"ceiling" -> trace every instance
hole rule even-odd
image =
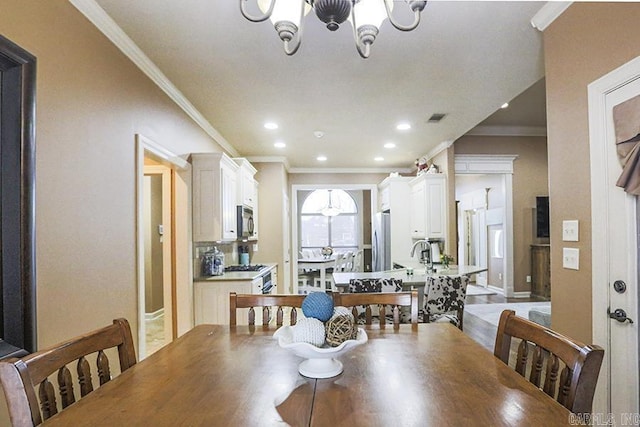
[[[360,58],[355,47],[351,27],[345,24],[336,32],[329,32],[312,12],[305,18],[302,45],[294,56],[286,56],[271,22],[252,23],[242,17],[237,0],[95,0],[99,5],[158,68],[209,125],[209,133],[234,154],[252,159],[286,157],[291,170],[409,170],[416,159],[465,134],[480,124],[480,129],[515,128],[545,128],[542,34],[529,23],[545,2],[430,1],[423,12],[421,25],[413,32],[400,32],[385,21],[373,46],[369,60]],[[396,1],[395,6],[399,19],[409,22],[404,2]],[[447,114],[438,124],[427,123],[433,113]],[[268,131],[262,126],[267,121],[277,122],[279,129]],[[397,131],[398,122],[409,122],[413,127],[407,131]],[[500,111],[500,105],[512,100],[510,108]],[[274,148],[276,141],[285,142],[286,148]],[[397,145],[392,149],[382,147],[388,141]],[[324,154],[328,159],[321,163],[315,158]],[[314,131],[322,131],[325,136],[316,139]]]

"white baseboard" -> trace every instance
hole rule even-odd
[[[151,313],[145,313],[145,321],[151,321],[156,320],[162,317],[164,317],[164,307],[156,311]]]
[[[520,292],[514,292],[513,298],[528,298],[531,296],[531,292],[529,291],[522,291]]]

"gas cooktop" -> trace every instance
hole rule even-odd
[[[258,264],[255,264],[251,265],[235,265],[225,266],[225,271],[227,272],[248,271],[258,271],[266,267],[265,265]]]

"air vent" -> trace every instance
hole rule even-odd
[[[447,114],[441,113],[433,113],[429,118],[427,122],[430,123],[437,123],[441,121],[446,115]]]

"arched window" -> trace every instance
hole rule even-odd
[[[357,205],[353,197],[346,191],[337,189],[330,190],[316,190],[308,194],[302,205],[300,212],[300,251],[311,251],[320,249],[326,246],[331,246],[336,252],[357,251],[359,239],[358,214]]]

